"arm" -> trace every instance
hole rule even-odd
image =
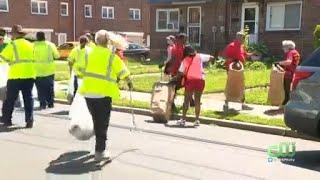
[[[165,64],[169,63],[171,61],[172,57],[172,48],[171,48],[166,52],[168,53],[166,61],[163,63]]]
[[[54,59],[59,59],[60,57],[60,55],[55,44],[51,43],[51,46],[53,54]]]
[[[12,61],[13,57],[13,49],[11,44],[8,44],[4,50],[3,48],[3,50],[0,54],[0,62],[2,62],[5,63],[3,62],[10,63],[8,62]]]
[[[278,63],[283,66],[287,66],[291,64],[293,60],[293,55],[290,51],[287,55],[286,59]]]

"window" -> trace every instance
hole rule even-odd
[[[159,9],[157,10],[156,19],[156,29],[157,31],[168,32],[175,32],[179,31],[179,9]]]
[[[92,5],[85,5],[85,7],[84,12],[85,10],[84,14],[85,12],[85,17],[88,18],[92,18]]]
[[[103,6],[102,9],[102,18],[109,19],[114,19],[114,7],[109,7]]]
[[[141,16],[140,9],[136,9],[130,8],[129,11],[129,19],[132,20],[140,20],[141,18]]]
[[[32,0],[31,3],[31,12],[32,14],[47,15],[48,13],[48,8],[47,1],[40,1]]]
[[[68,3],[62,2],[61,2],[60,6],[61,16],[68,16]]]
[[[8,12],[9,10],[8,4],[8,0],[0,0],[0,12]]]
[[[269,3],[267,7],[267,19],[266,30],[270,31],[281,30],[300,30],[301,22],[301,12],[302,4],[299,0],[299,2],[295,2],[277,3]]]

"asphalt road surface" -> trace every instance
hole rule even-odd
[[[132,114],[113,112],[111,120],[112,125],[109,131],[109,145],[112,155],[112,162],[98,165],[93,162],[94,137],[89,141],[79,141],[73,138],[68,132],[69,122],[67,112],[69,107],[64,105],[57,105],[55,109],[35,112],[36,123],[34,128],[30,130],[23,128],[23,112],[15,111],[14,118],[15,126],[8,129],[0,126],[0,180],[7,180],[119,180],[213,180],[217,179],[230,180],[264,179],[313,180],[320,180],[320,146],[318,142],[304,140],[264,134],[214,126],[202,125],[196,128],[190,123],[185,127],[176,126],[173,121],[166,125],[153,123],[151,118],[146,116],[136,116],[137,126],[143,131],[130,131]],[[295,142],[297,152],[293,158],[282,162],[278,159],[270,160],[266,150],[271,145],[276,145],[282,142]]]

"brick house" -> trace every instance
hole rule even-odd
[[[87,31],[94,32],[101,29],[122,32],[127,35],[130,40],[142,42],[141,39],[146,38],[149,33],[149,10],[148,5],[142,0],[130,0],[130,2],[122,0],[115,0],[111,1],[107,0],[51,0],[19,0],[19,3],[14,4],[12,0],[0,0],[0,17],[1,21],[0,26],[1,27],[9,31],[14,24],[19,24],[23,26],[28,33],[28,36],[34,37],[37,31],[44,31],[48,39],[59,45],[67,41],[75,41],[83,33]]]
[[[296,42],[297,48],[301,53],[305,57],[313,51],[313,32],[316,24],[320,24],[320,0],[149,0],[150,6],[151,22],[150,26],[152,57],[159,57],[161,53],[166,47],[164,37],[170,34],[175,34],[179,32],[183,32],[188,34],[190,44],[200,47],[201,51],[208,53],[216,52],[223,49],[227,43],[231,41],[234,37],[236,32],[242,29],[246,24],[250,30],[250,43],[262,42],[265,43],[274,55],[282,55],[281,44],[282,40],[290,39]]]

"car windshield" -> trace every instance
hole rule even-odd
[[[142,49],[142,47],[136,44],[129,44],[129,49]]]
[[[316,49],[305,61],[302,61],[301,66],[305,66],[320,67],[320,48]]]

